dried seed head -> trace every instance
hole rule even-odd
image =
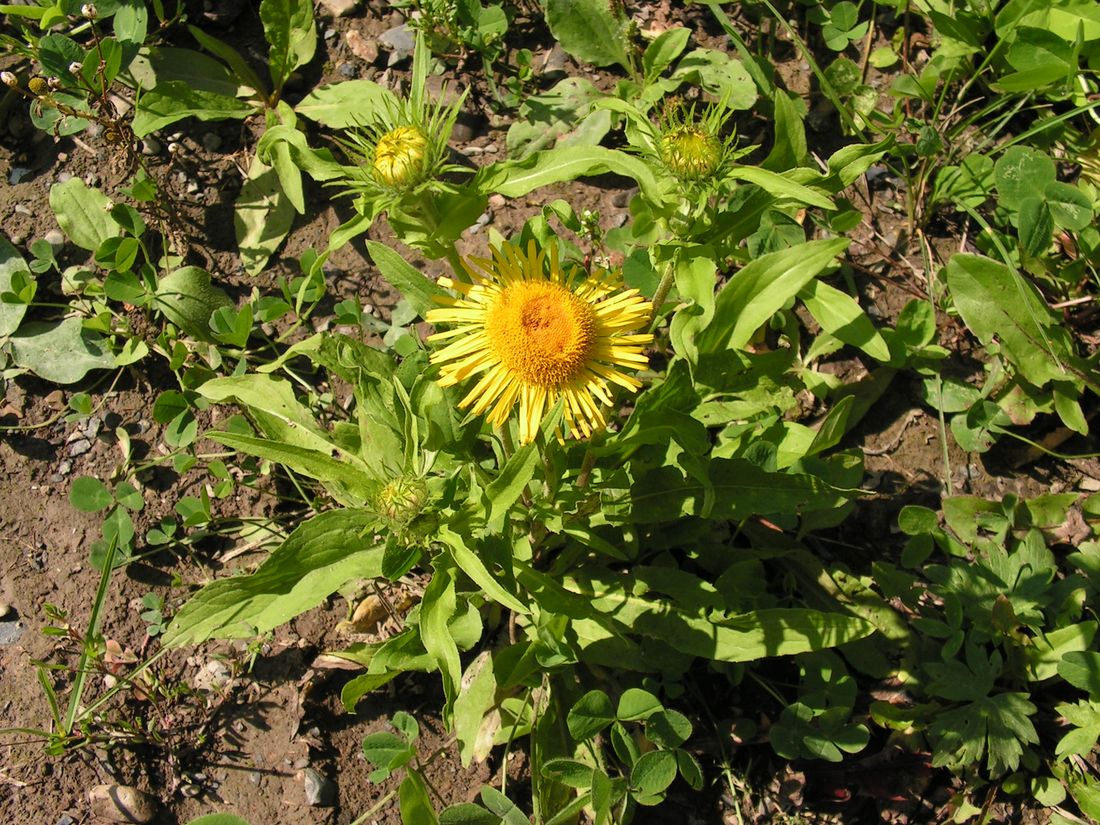
[[[29,80],[28,85],[29,90],[36,96],[41,96],[47,94],[49,91],[49,85],[45,79],[40,77],[34,77]]]
[[[52,76],[47,79],[47,85],[50,90],[55,91],[59,90],[63,88],[63,84],[61,79],[55,76]]]
[[[98,10],[94,4],[89,3],[83,5],[81,8],[81,13],[86,19],[93,20],[98,17]]]
[[[13,88],[18,88],[18,78],[11,71],[4,71],[0,73],[0,80],[7,86]]]

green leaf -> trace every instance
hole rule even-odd
[[[871,320],[853,297],[815,278],[799,294],[807,308],[823,329],[845,343],[859,348],[872,357],[884,363],[890,360],[889,348]]]
[[[203,588],[177,612],[163,639],[163,644],[168,647],[200,643],[211,638],[250,638],[267,632],[311,608],[353,579],[368,579],[380,576],[383,547],[369,545],[377,524],[377,516],[367,510],[341,509],[320,514],[301,524],[254,573],[214,582]]]
[[[544,6],[546,21],[554,37],[569,54],[585,62],[598,66],[617,64],[629,71],[633,69],[628,50],[630,46],[627,34],[628,21],[617,5],[603,0],[547,0]]]
[[[593,772],[592,766],[574,759],[566,758],[556,758],[546,761],[543,765],[542,772],[543,776],[572,788],[581,789],[589,788],[592,784]]]
[[[365,758],[370,764],[376,767],[392,771],[404,766],[416,756],[416,748],[407,738],[386,731],[366,735],[362,742],[362,751]]]
[[[417,771],[409,769],[398,790],[399,808],[403,825],[437,825],[438,823],[426,783]]]
[[[674,710],[663,709],[654,713],[646,720],[645,729],[646,738],[661,748],[668,749],[676,748],[689,738],[692,732],[692,725],[686,716]]]
[[[83,512],[95,513],[105,509],[115,502],[109,489],[98,479],[88,476],[83,476],[74,480],[70,490],[70,502],[74,508]]]
[[[0,234],[0,293],[12,290],[13,276],[19,274],[30,280],[33,276],[24,259],[6,237]],[[27,305],[23,303],[9,303],[0,301],[0,337],[8,336],[17,330],[26,312]]]
[[[446,699],[445,716],[450,717],[450,711],[459,692],[461,677],[461,664],[457,645],[448,628],[448,623],[455,613],[457,605],[453,569],[437,562],[432,577],[423,595],[420,607],[420,635],[426,651],[434,659],[442,678]]]
[[[648,199],[658,202],[662,197],[660,187],[652,171],[644,161],[619,151],[597,146],[565,146],[539,152],[518,161],[503,161],[482,168],[474,178],[474,187],[480,192],[487,194],[495,192],[512,198],[521,197],[540,187],[588,176],[604,174],[609,172],[626,176],[634,180]]]
[[[728,173],[733,178],[758,185],[775,198],[781,200],[788,200],[828,210],[835,210],[836,206],[833,201],[818,191],[796,182],[778,173],[763,168],[750,166],[736,166]]]
[[[654,713],[662,709],[662,705],[658,698],[648,691],[638,688],[628,688],[620,697],[615,717],[622,721],[634,721],[645,720]]]
[[[631,784],[634,789],[641,793],[652,796],[658,795],[664,792],[675,779],[678,771],[676,756],[672,751],[658,750],[643,754],[634,766],[631,772]]]
[[[199,267],[185,266],[167,275],[158,282],[152,305],[186,334],[200,340],[211,341],[210,318],[215,311],[224,307],[233,307],[232,301],[225,292],[212,284],[211,275]]]
[[[183,81],[169,80],[158,84],[154,89],[139,97],[132,125],[135,135],[141,137],[185,118],[192,117],[202,121],[233,119],[243,119],[256,111],[253,105],[237,98],[196,88]]]
[[[446,545],[456,565],[480,587],[484,590],[489,597],[512,610],[525,615],[530,613],[531,609],[510,592],[498,581],[498,577],[490,573],[481,557],[470,550],[465,539],[445,526],[438,528],[436,539]]]
[[[596,689],[584,694],[573,706],[570,710],[567,717],[567,724],[570,734],[575,741],[579,743],[589,740],[609,725],[615,721],[615,715],[610,698],[604,691]]]
[[[1025,146],[1012,146],[998,159],[994,167],[994,177],[997,189],[999,203],[1004,207],[1011,210],[1017,210],[1026,197],[1042,197],[1047,186],[1056,181],[1056,168],[1053,160],[1043,152]]]
[[[1046,202],[1037,197],[1029,196],[1020,201],[1018,216],[1019,238],[1020,246],[1029,256],[1036,257],[1042,255],[1049,248],[1053,238],[1054,222],[1049,206]]]
[[[313,4],[308,0],[261,0],[259,14],[264,27],[264,35],[270,45],[268,63],[274,88],[279,91],[293,71],[311,61],[316,51],[317,35],[313,14]]]
[[[1023,650],[1029,681],[1042,681],[1055,675],[1063,665],[1068,654],[1086,652],[1096,633],[1097,625],[1096,621],[1086,621],[1045,632],[1039,632],[1031,645]]]
[[[188,30],[201,46],[225,62],[231,70],[231,75],[242,81],[246,89],[258,93],[262,96],[266,96],[264,83],[238,51],[227,43],[205,32],[196,26],[188,25]]]
[[[501,821],[499,817],[487,811],[482,807],[472,803],[462,803],[448,807],[440,813],[440,825],[500,825]]]
[[[1092,221],[1094,214],[1092,203],[1088,196],[1076,186],[1056,181],[1047,185],[1044,191],[1044,199],[1058,227],[1071,231],[1079,231],[1085,229]]]
[[[996,342],[1005,356],[1018,367],[1022,376],[1035,385],[1042,386],[1051,381],[1071,377],[1061,361],[1071,355],[1071,345],[1068,334],[1058,323],[1035,288],[1016,272],[989,258],[967,254],[956,254],[949,260],[945,270],[947,283],[959,313],[971,331],[987,347]]]
[[[1002,693],[950,710],[941,711],[932,723],[929,732],[935,744],[932,763],[934,767],[950,766],[954,769],[980,764],[983,754],[988,768],[994,779],[1017,768],[1025,745],[1038,743],[1039,738],[1029,717],[1038,710],[1025,693]]]
[[[368,126],[377,122],[382,114],[398,110],[398,101],[391,91],[371,81],[358,79],[317,87],[298,103],[295,109],[296,113],[330,128],[337,129],[359,126]]]
[[[675,27],[663,32],[649,44],[644,53],[642,63],[644,75],[647,80],[652,80],[658,77],[683,51],[686,47],[691,35],[690,30],[684,27]]]
[[[440,306],[437,298],[447,297],[447,293],[428,277],[407,263],[403,257],[390,247],[378,242],[368,240],[366,244],[369,254],[382,275],[390,285],[397,289],[422,318],[429,310]]]
[[[256,156],[253,159],[235,205],[234,228],[243,265],[249,274],[258,275],[289,233],[295,214],[294,206],[283,190],[278,173]]]
[[[847,248],[849,241],[844,239],[810,241],[803,245],[765,255],[749,263],[733,276],[716,298],[714,315],[710,323],[695,339],[701,353],[716,353],[729,349],[742,349],[757,330]]]
[[[121,231],[119,226],[109,213],[113,205],[109,198],[97,189],[89,187],[80,178],[74,177],[62,183],[54,184],[50,189],[49,200],[59,225],[69,239],[82,248],[94,252],[108,238],[117,237]]]
[[[1100,701],[1100,652],[1092,651],[1076,651],[1067,653],[1058,664],[1057,672],[1067,683],[1087,692],[1092,699]]]
[[[93,369],[108,369],[115,366],[115,358],[107,348],[106,340],[97,334],[84,330],[80,318],[69,318],[56,323],[32,322],[24,324],[9,338],[12,358],[17,366],[30,370],[44,380],[60,384],[69,384],[77,382]]]

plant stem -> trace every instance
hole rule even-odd
[[[652,309],[649,326],[651,330],[654,328],[659,317],[660,310],[668,296],[674,281],[675,265],[670,261],[666,267],[652,299]]]

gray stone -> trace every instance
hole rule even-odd
[[[612,197],[612,205],[618,208],[625,208],[629,206],[630,202],[638,192],[637,186],[630,189],[618,192]]]
[[[72,471],[72,462],[66,459],[59,462],[57,473],[58,477],[63,477]]]
[[[6,602],[0,601],[0,620],[5,619],[14,611],[11,605]]]
[[[12,166],[9,176],[9,183],[14,184],[20,183],[23,178],[32,172],[31,168],[19,166]]]
[[[152,796],[134,787],[122,785],[99,785],[91,789],[88,793],[93,815],[110,822],[129,823],[149,823],[155,818],[160,803]]]
[[[334,18],[338,18],[346,15],[352,12],[355,8],[357,4],[357,0],[320,0],[320,6],[322,15],[326,15]],[[326,38],[329,36],[326,31]]]
[[[73,178],[72,172],[64,171],[58,172],[57,179],[57,183],[64,183]]]
[[[14,644],[20,639],[26,629],[20,621],[8,621],[6,622],[0,622],[0,645]]]
[[[309,767],[301,771],[301,775],[304,785],[304,792],[307,805],[317,807],[332,807],[336,800],[336,787],[334,783],[314,768]]]
[[[143,155],[150,156],[154,156],[160,153],[162,149],[162,145],[158,139],[152,136],[148,136],[141,141],[141,151]]]
[[[52,229],[45,233],[44,239],[49,243],[55,254],[65,247],[65,237],[60,229]]]
[[[346,78],[352,78],[356,76],[356,69],[354,65],[348,62],[343,62],[338,65],[337,70],[340,75]]]
[[[563,48],[556,42],[553,47],[549,50],[543,60],[541,71],[541,75],[547,79],[554,79],[565,76],[566,72],[566,63],[567,55]]]
[[[63,813],[59,818],[55,824],[56,825],[75,825],[76,821],[73,817],[66,813]]]
[[[88,453],[91,449],[91,442],[85,438],[79,438],[71,443],[68,448],[67,452],[69,456],[74,458]]]
[[[379,44],[390,53],[387,65],[392,66],[412,56],[415,48],[415,37],[411,28],[406,23],[388,30],[380,35],[378,39]]]

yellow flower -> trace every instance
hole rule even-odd
[[[400,126],[380,136],[374,149],[373,166],[376,174],[386,185],[397,187],[403,187],[411,183],[417,183],[428,146],[428,140],[420,130],[413,126]]]
[[[493,260],[472,259],[478,270],[466,265],[471,284],[443,278],[439,283],[460,293],[460,298],[447,299],[447,307],[427,312],[428,322],[457,325],[428,339],[451,342],[432,356],[431,362],[442,365],[439,383],[446,388],[479,374],[479,380],[458,405],[472,408],[472,414],[487,413],[490,424],[503,427],[518,400],[520,406],[519,437],[523,444],[535,439],[544,414],[563,396],[566,423],[570,434],[586,437],[607,425],[603,406],[612,404],[610,384],[634,392],[641,383],[621,369],[641,370],[649,364],[642,350],[653,338],[648,334],[629,334],[649,321],[652,305],[633,289],[622,289],[618,276],[602,271],[578,282],[576,268],[562,272],[555,247],[550,248],[549,275],[544,272],[545,251],[538,252],[532,240],[525,252],[508,243],[493,251]]]

